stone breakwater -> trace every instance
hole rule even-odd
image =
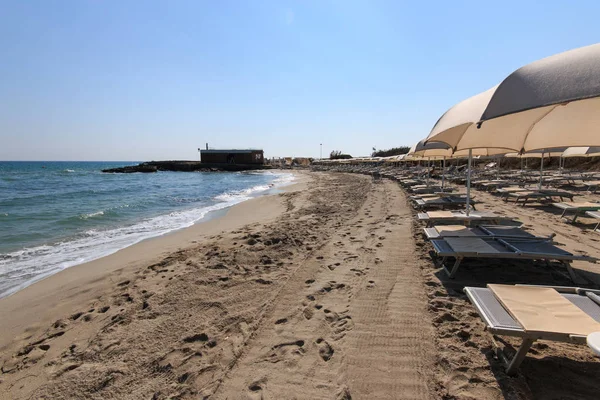
[[[134,166],[129,166],[107,169],[103,169],[102,172],[109,173],[134,173],[138,172],[145,173],[151,173],[161,171],[170,171],[191,172],[202,171],[200,172],[223,171],[236,171],[257,170],[270,169],[270,166],[259,164],[212,164],[202,163],[198,161],[153,161],[149,162],[144,162]]]

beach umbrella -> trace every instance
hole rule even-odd
[[[468,159],[466,192],[466,214],[468,215],[470,211],[470,188],[472,157],[475,155],[481,155],[485,156],[508,153],[511,149],[497,148],[493,146],[484,146],[464,148],[457,148],[468,131],[476,131],[476,126],[495,91],[496,87],[484,92],[476,95],[458,103],[445,112],[438,120],[425,140],[426,144],[441,142],[450,146],[453,150],[453,156],[466,156]]]
[[[515,71],[495,87],[461,102],[450,109],[440,118],[427,138],[425,142],[444,142],[452,146],[455,151],[485,148],[496,154],[511,151],[522,153],[537,150],[574,146],[600,146],[600,136],[597,131],[600,123],[600,43],[562,53],[534,62]]]
[[[564,152],[568,148],[563,147],[561,148],[545,149],[535,150],[525,153],[521,154],[515,153],[510,153],[505,155],[505,157],[518,157],[522,159],[533,158],[540,158],[540,180],[538,186],[539,189],[541,189],[543,184],[543,172],[544,156],[549,158],[554,157],[562,157]]]
[[[600,147],[568,147],[562,154],[562,158],[577,157],[589,157],[600,156]]]
[[[445,180],[445,163],[446,157],[451,157],[453,152],[451,147],[447,144],[442,142],[434,142],[426,143],[423,139],[411,147],[408,153],[409,156],[427,158],[428,162],[432,159],[442,159],[442,181],[441,188],[443,193]],[[429,167],[428,169],[428,179],[429,177]]]
[[[457,126],[454,130],[446,132],[439,128],[431,132],[426,141],[441,141],[452,145],[455,150],[482,148],[504,149],[521,153],[536,150],[575,146],[600,146],[600,136],[597,131],[600,123],[600,43],[565,52],[536,61],[517,70],[504,79],[498,86],[464,101],[463,109],[483,109],[477,124],[472,124]],[[466,113],[469,120],[473,119],[470,113]]]

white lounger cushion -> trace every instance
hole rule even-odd
[[[489,284],[488,287],[507,311],[523,328],[529,334],[542,333],[553,333],[584,336],[596,331],[600,331],[600,324],[587,314],[552,288]]]

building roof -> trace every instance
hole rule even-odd
[[[263,150],[261,149],[230,149],[208,150],[204,150],[200,149],[201,154],[217,154],[232,153],[245,154],[257,152],[263,152]]]

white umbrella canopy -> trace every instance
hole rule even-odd
[[[407,155],[426,158],[433,157],[440,157],[441,160],[444,157],[451,157],[453,152],[451,146],[445,143],[441,142],[434,142],[426,143],[422,140],[412,146]]]
[[[600,147],[568,147],[562,154],[562,158],[575,157],[591,157],[600,156]]]
[[[456,150],[483,148],[493,149],[498,154],[509,151],[524,153],[535,150],[574,146],[600,146],[600,136],[597,131],[600,123],[600,43],[562,53],[534,62],[515,71],[494,88],[459,103],[442,116],[428,137],[427,141],[441,141],[449,144]]]

